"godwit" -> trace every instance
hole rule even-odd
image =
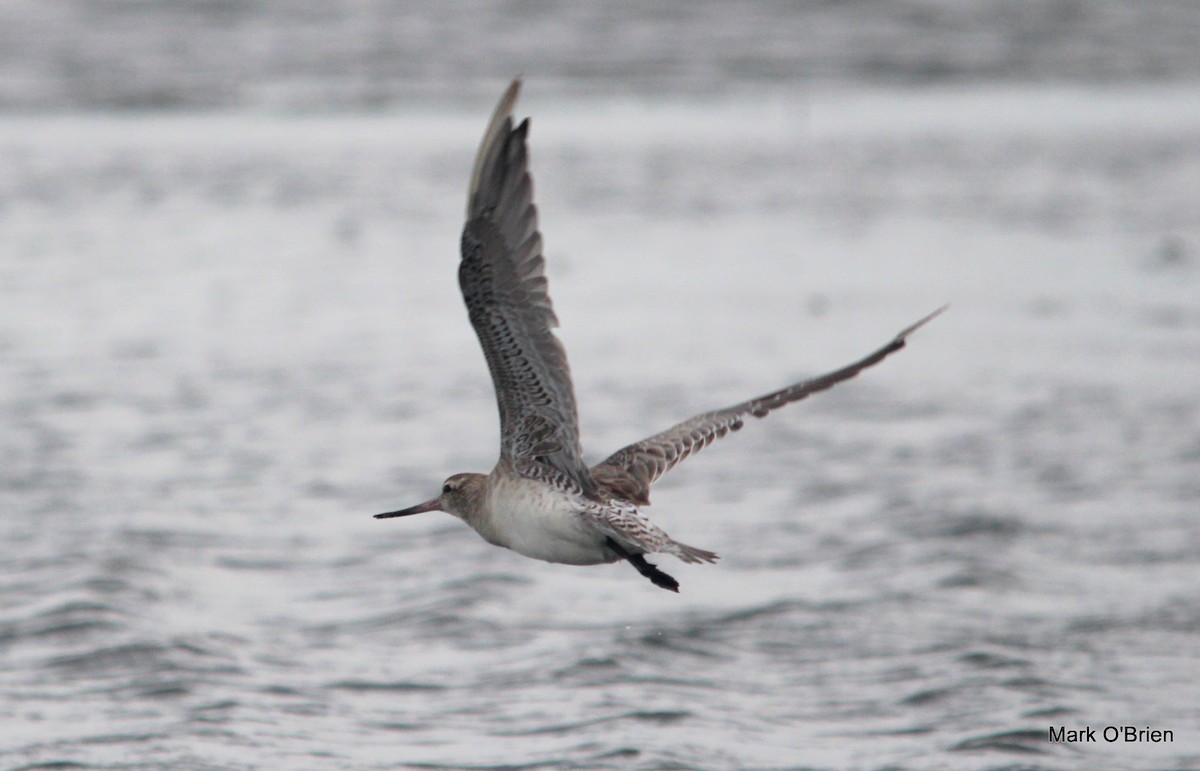
[[[497,105],[474,161],[461,244],[460,289],[491,373],[499,409],[501,441],[500,458],[490,474],[458,473],[446,479],[438,496],[415,506],[375,516],[387,519],[438,510],[458,516],[489,542],[547,562],[584,565],[627,561],[657,586],[678,592],[679,582],[645,559],[646,554],[665,552],[687,563],[716,562],[717,554],[677,542],[638,511],[648,504],[651,485],[681,461],[727,433],[741,428],[746,415],[758,417],[850,378],[905,346],[906,337],[945,308],[911,325],[874,353],[839,369],[730,407],[698,415],[620,450],[590,469],[582,459],[576,404],[565,351],[551,329],[558,324],[548,293],[527,152],[528,118],[514,128],[512,112],[520,90],[520,79],[512,81]]]

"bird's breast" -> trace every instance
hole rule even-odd
[[[581,508],[589,503],[541,482],[510,476],[494,482],[490,487],[487,503],[488,515],[476,523],[471,523],[484,539],[528,557],[550,562],[580,565],[597,564],[615,561],[615,555],[605,547],[603,535],[582,515]]]

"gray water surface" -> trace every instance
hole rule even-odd
[[[519,111],[534,116],[530,142],[552,292],[576,380],[585,449],[593,460],[680,419],[851,361],[945,301],[952,308],[879,368],[727,437],[662,480],[648,513],[676,538],[723,555],[715,566],[658,561],[683,584],[679,596],[657,589],[624,564],[586,568],[541,564],[491,546],[443,513],[380,523],[369,515],[428,499],[450,472],[490,469],[498,447],[492,389],[454,282],[463,197],[478,136],[515,60],[495,57],[456,81],[462,47],[437,48],[394,80],[324,65],[311,80],[246,68],[233,91],[212,90],[247,61],[203,41],[274,27],[244,13],[222,26],[192,3],[178,6],[211,21],[162,56],[203,55],[194,72],[151,99],[129,67],[59,67],[71,46],[44,46],[0,86],[6,104],[51,110],[0,116],[0,763],[4,768],[385,769],[1183,768],[1200,766],[1200,599],[1200,207],[1200,106],[1184,47],[1157,46],[1169,77],[1054,79],[1053,53],[1088,71],[1087,44],[1187,5],[1096,3],[1116,15],[1063,17],[1060,46],[1043,45],[1014,76],[998,65],[971,81],[969,36],[937,38],[958,76],[870,78],[846,64],[828,78],[738,71],[739,54],[810,76],[817,48],[755,48],[756,35],[682,16],[688,34],[728,32],[710,56],[629,60],[612,72],[547,32]],[[92,19],[83,4],[21,4],[0,13],[66,35],[97,27],[88,51],[138,51],[162,36],[117,23],[164,12],[151,2]],[[903,3],[859,26],[862,4],[821,4],[834,31],[899,30],[900,51],[924,50]],[[1050,743],[1049,727],[1130,726],[1173,732],[1171,742]],[[962,30],[1004,3],[970,3],[929,22]],[[358,81],[383,83],[378,101],[321,96]],[[358,35],[342,30],[312,55],[328,59]],[[220,113],[144,111],[154,104],[220,107]],[[139,105],[138,111],[97,114],[76,107]],[[339,113],[344,104],[385,106],[375,115]],[[332,107],[289,117],[269,105]],[[1171,35],[1194,31],[1181,13]]]
[[[666,477],[649,512],[674,536],[724,555],[715,567],[662,562],[684,585],[679,596],[656,589],[626,565],[580,568],[537,563],[490,546],[445,514],[381,523],[368,515],[428,498],[449,472],[490,467],[497,447],[493,395],[453,281],[460,200],[480,120],[463,112],[408,118],[16,118],[0,122],[3,262],[0,611],[0,756],[9,767],[394,768],[1176,767],[1200,764],[1196,706],[1200,474],[1200,327],[1195,180],[1200,178],[1200,117],[1171,93],[1010,90],[982,94],[855,91],[785,103],[540,103],[532,142],[552,288],[575,373],[586,445],[594,458],[674,421],[848,361],[945,300],[954,306],[896,357],[855,381],[748,426]],[[1173,730],[1172,744],[1050,745],[1047,727],[1113,724]],[[775,110],[746,136],[747,111]],[[1126,118],[1134,108],[1157,117],[1150,129]]]

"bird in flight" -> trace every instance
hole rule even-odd
[[[375,516],[392,518],[439,510],[457,516],[490,543],[545,562],[590,565],[626,561],[657,586],[678,592],[679,582],[646,559],[648,554],[667,553],[687,563],[713,563],[718,554],[678,542],[638,510],[649,504],[650,487],[677,464],[732,431],[740,429],[748,415],[760,419],[776,409],[847,380],[903,348],[909,335],[941,312],[944,307],[909,326],[876,351],[841,368],[729,407],[699,414],[650,437],[623,448],[591,468],[583,461],[575,398],[565,351],[552,329],[558,324],[548,293],[542,244],[529,169],[527,118],[514,127],[512,113],[522,84],[518,78],[509,85],[496,107],[477,154],[470,181],[458,276],[462,295],[493,380],[500,418],[500,458],[491,473],[457,473],[444,481],[440,494],[424,503]]]

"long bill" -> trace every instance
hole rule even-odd
[[[374,515],[374,518],[378,519],[400,517],[432,511],[440,510],[440,498],[435,498],[430,500],[405,509]]]

